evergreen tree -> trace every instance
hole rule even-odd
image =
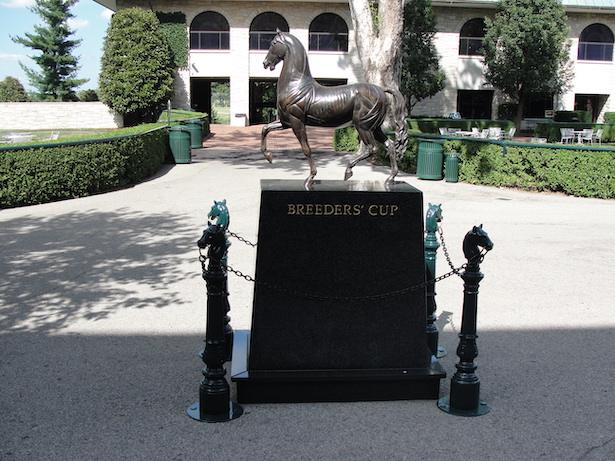
[[[42,20],[45,25],[34,25],[34,33],[27,33],[22,37],[12,37],[14,41],[41,53],[42,54],[31,57],[40,69],[39,73],[21,64],[28,77],[30,83],[39,93],[41,99],[63,101],[76,100],[75,88],[88,80],[76,78],[79,67],[77,63],[78,59],[72,53],[73,49],[82,41],[69,38],[74,34],[68,24],[68,20],[74,16],[69,10],[78,0],[36,0],[35,6],[31,8]]]
[[[3,81],[0,81],[0,102],[25,102],[29,101],[28,96],[23,86],[19,80],[11,76],[7,76]]]
[[[99,98],[107,105],[123,116],[126,125],[132,125],[144,122],[155,121],[173,90],[173,77],[174,67],[169,46],[161,30],[159,21],[152,11],[139,8],[128,8],[120,10],[113,15],[105,39],[99,81]]]
[[[444,88],[445,76],[439,66],[439,58],[433,41],[436,31],[436,21],[431,5],[431,0],[409,0],[404,7],[404,26],[403,30],[401,83],[400,89],[406,98],[409,113],[420,100],[433,96]]]
[[[500,0],[494,20],[486,19],[487,32],[484,39],[486,74],[486,80],[510,98],[518,103],[515,123],[520,126],[526,100],[533,93],[543,93],[558,94],[564,90],[571,77],[571,73],[568,64],[570,44],[568,40],[569,29],[564,8],[559,0]]]

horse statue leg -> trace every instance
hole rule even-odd
[[[304,154],[308,160],[310,168],[310,174],[304,182],[305,187],[309,188],[313,182],[314,178],[317,174],[317,170],[313,159],[311,155],[311,149],[308,142],[306,130],[304,123],[299,119],[293,116],[290,121],[294,133],[300,143],[302,150]]]
[[[374,151],[376,143],[373,135],[371,131],[356,127],[360,139],[363,144],[363,147],[359,147],[356,157],[348,163],[344,176],[344,180],[348,180],[353,174],[352,170],[359,162],[368,158]]]
[[[262,128],[261,137],[261,151],[269,163],[272,163],[272,154],[267,148],[266,138],[270,131],[275,131],[289,128],[282,124],[280,120],[276,120],[266,125]]]
[[[397,153],[395,148],[395,144],[391,139],[387,139],[384,143],[387,149],[388,154],[390,158],[391,171],[389,177],[385,180],[385,184],[392,183],[394,182],[396,177],[398,173],[397,158]]]

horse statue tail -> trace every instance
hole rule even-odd
[[[395,129],[395,152],[398,160],[402,158],[407,148],[408,142],[408,132],[406,123],[405,102],[404,98],[400,91],[396,89],[385,89],[384,91],[392,96],[394,100],[393,111],[393,116],[396,128]]]

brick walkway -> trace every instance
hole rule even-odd
[[[204,142],[204,149],[255,150],[260,150],[260,138],[263,125],[256,125],[245,127],[236,127],[227,125],[213,124],[210,126],[211,134]],[[313,150],[332,150],[334,130],[333,128],[307,127],[307,131],[309,144]],[[274,131],[269,134],[267,138],[269,148],[274,149],[300,149],[300,145],[293,133],[291,129],[280,131]]]

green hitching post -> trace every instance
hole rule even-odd
[[[436,276],[436,263],[437,251],[440,246],[436,234],[438,224],[442,219],[442,212],[440,204],[431,204],[430,202],[426,216],[426,231],[424,245],[426,272],[426,280],[434,280]],[[439,334],[437,326],[435,323],[437,306],[436,301],[435,282],[429,282],[426,287],[426,333],[428,346],[434,356],[438,358],[446,356],[447,352],[444,348],[438,346],[439,338]]]

